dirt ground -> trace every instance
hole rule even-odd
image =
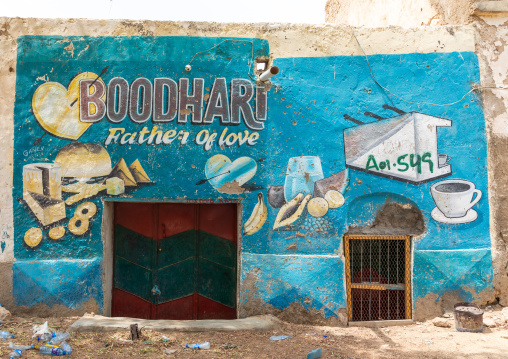
[[[112,333],[72,333],[71,338],[68,342],[73,348],[72,357],[79,358],[231,358],[306,358],[309,351],[318,348],[322,348],[322,358],[508,358],[508,325],[498,307],[485,311],[484,319],[491,319],[491,323],[496,322],[495,328],[484,328],[484,333],[462,333],[455,330],[453,318],[449,316],[445,320],[451,327],[437,327],[431,321],[405,326],[397,326],[378,328],[349,327],[345,328],[293,324],[282,322],[278,330],[266,332],[210,332],[190,333],[180,332],[162,333],[146,330],[142,330],[142,339],[133,343],[122,342],[130,337],[128,331]],[[29,318],[13,317],[0,328],[9,331],[17,336],[12,341],[17,344],[28,344],[35,343],[32,339],[32,326],[48,320],[50,326],[59,331],[65,331],[79,317],[55,318]],[[211,350],[200,350],[184,349],[185,344],[209,341],[211,345]],[[0,341],[0,358],[8,358],[8,341]],[[36,350],[28,350],[22,353],[22,358],[45,357]],[[272,335],[290,335],[291,339],[276,341],[268,340]],[[164,354],[165,349],[178,350],[172,354]],[[154,344],[153,341],[164,340],[164,336],[171,340]]]

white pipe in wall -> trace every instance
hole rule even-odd
[[[274,66],[264,72],[259,76],[259,80],[264,81],[268,80],[269,79],[273,76],[279,73],[279,68],[275,66]]]

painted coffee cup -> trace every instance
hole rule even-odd
[[[445,154],[438,154],[438,167],[442,167],[446,166],[451,159],[451,157]]]
[[[433,200],[440,211],[448,218],[457,218],[464,217],[469,209],[470,209],[482,198],[482,193],[480,190],[476,189],[474,183],[465,180],[457,179],[451,179],[447,180],[441,181],[432,185],[430,190]],[[476,196],[473,200],[473,198],[476,193]]]

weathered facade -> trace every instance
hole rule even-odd
[[[396,318],[381,310],[361,320],[422,318],[442,310],[444,304],[464,300],[484,304],[496,300],[492,255],[496,253],[499,199],[493,199],[497,160],[486,161],[493,152],[482,88],[488,67],[477,43],[478,31],[474,26],[454,26],[414,29],[357,29],[336,25],[319,26],[64,20],[1,19],[0,44],[2,50],[0,108],[2,141],[1,240],[2,290],[0,299],[16,313],[59,314],[93,311],[109,315],[130,314],[125,307],[139,307],[138,316],[152,317],[188,313],[188,318],[238,317],[270,312],[288,320],[342,324],[353,318],[365,295],[374,296],[376,305],[398,309]],[[258,76],[269,67],[277,67],[280,73],[262,82]]]
[[[508,69],[505,49],[508,19],[508,3],[504,1],[488,1],[460,0],[454,1],[422,0],[407,2],[369,0],[355,1],[344,1],[328,0],[326,8],[326,21],[347,26],[380,27],[397,26],[409,28],[428,29],[434,26],[445,26],[451,31],[458,26],[470,25],[475,31],[475,52],[478,56],[481,69],[481,92],[488,144],[489,189],[491,205],[491,234],[494,271],[494,288],[496,300],[505,307],[508,303],[507,278],[508,278],[505,228],[506,216],[504,200],[508,189],[505,183],[505,167],[504,154],[506,147],[506,128],[508,91],[507,86]],[[443,306],[450,308],[451,303],[444,297],[439,296],[425,302],[429,315],[439,314]]]

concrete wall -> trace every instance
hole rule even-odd
[[[353,29],[339,25],[313,26],[273,24],[232,24],[22,19],[1,19],[0,48],[4,56],[0,68],[3,85],[0,89],[2,176],[0,219],[3,240],[1,258],[5,280],[0,297],[14,312],[44,315],[93,311],[108,313],[111,283],[110,208],[100,200],[242,202],[244,230],[241,259],[240,316],[271,312],[289,320],[337,323],[345,323],[346,303],[342,238],[345,233],[413,235],[413,307],[415,319],[438,313],[450,298],[486,303],[494,300],[489,213],[490,196],[487,172],[487,144],[482,97],[475,90],[485,66],[475,54],[477,30],[470,26],[415,29]],[[152,84],[155,77],[204,79],[203,108],[210,107],[215,78],[226,78],[226,92],[233,80],[255,78],[249,62],[256,57],[268,58],[281,72],[267,83],[257,83],[267,92],[267,117],[263,122],[262,111],[256,112],[260,97],[249,102],[255,113],[249,125],[245,113],[237,127],[215,119],[211,123],[193,125],[191,119],[155,124],[151,119],[141,125],[131,121],[132,112],[118,125],[108,115],[87,127],[72,107],[60,106],[59,99],[75,85],[71,80],[76,76],[91,83],[101,71],[105,91],[112,77],[123,77],[128,83],[145,76]],[[80,197],[73,197],[75,188],[61,184],[62,196],[42,189],[42,174],[33,163],[61,163],[66,152],[72,157],[82,150],[99,154],[82,160],[71,177],[101,176],[98,157],[108,173],[123,158],[128,166],[137,159],[152,184],[128,187],[126,192],[117,196],[101,187],[88,187]],[[431,187],[446,179],[461,183],[482,197],[465,218],[435,212],[436,205],[465,211],[467,206],[440,199]],[[176,128],[189,132],[189,140],[177,146],[158,144],[121,144],[115,127],[133,133],[147,127],[148,134],[156,124],[164,132]],[[257,134],[250,144],[218,147],[219,135],[208,146],[195,139],[202,129],[220,134],[224,131]],[[84,202],[94,203],[98,211],[85,234],[71,227],[79,205]],[[55,211],[46,219],[28,191],[54,199]],[[215,165],[224,159],[226,155],[232,162],[232,175],[213,181]],[[258,226],[247,225],[261,197],[267,209],[260,212]],[[51,127],[51,120],[68,115],[72,127]],[[65,237],[52,241],[49,230],[63,226]],[[313,181],[326,178],[322,193],[314,191]],[[192,71],[183,69],[201,50],[206,52],[192,60]],[[308,169],[292,171],[297,160]],[[373,112],[384,119],[374,119],[365,112]],[[383,104],[402,110],[402,116]],[[368,64],[361,48],[370,56]],[[334,197],[324,195],[332,188]],[[59,168],[46,165],[50,172]],[[186,109],[177,116],[192,112]]]
[[[400,26],[417,29],[421,31],[431,29],[433,25],[458,25],[471,24],[476,31],[475,51],[478,56],[481,69],[481,89],[488,141],[489,187],[491,206],[491,224],[492,254],[494,262],[494,282],[495,296],[500,304],[506,306],[508,302],[508,285],[506,238],[506,222],[505,201],[508,191],[505,181],[506,175],[504,155],[506,148],[506,132],[508,84],[507,82],[508,70],[505,47],[508,28],[508,1],[424,1],[403,3],[378,1],[337,1],[331,0],[327,2],[326,13],[327,21],[337,24],[372,27]],[[403,12],[405,16],[392,16]]]
[[[408,27],[425,26],[454,25],[461,25],[473,22],[473,14],[476,8],[476,1],[472,0],[416,0],[412,1],[394,0],[354,0],[350,1],[338,0],[328,0],[326,6],[326,14],[325,18],[326,22],[349,25],[356,27],[365,27],[376,28],[394,26]]]

